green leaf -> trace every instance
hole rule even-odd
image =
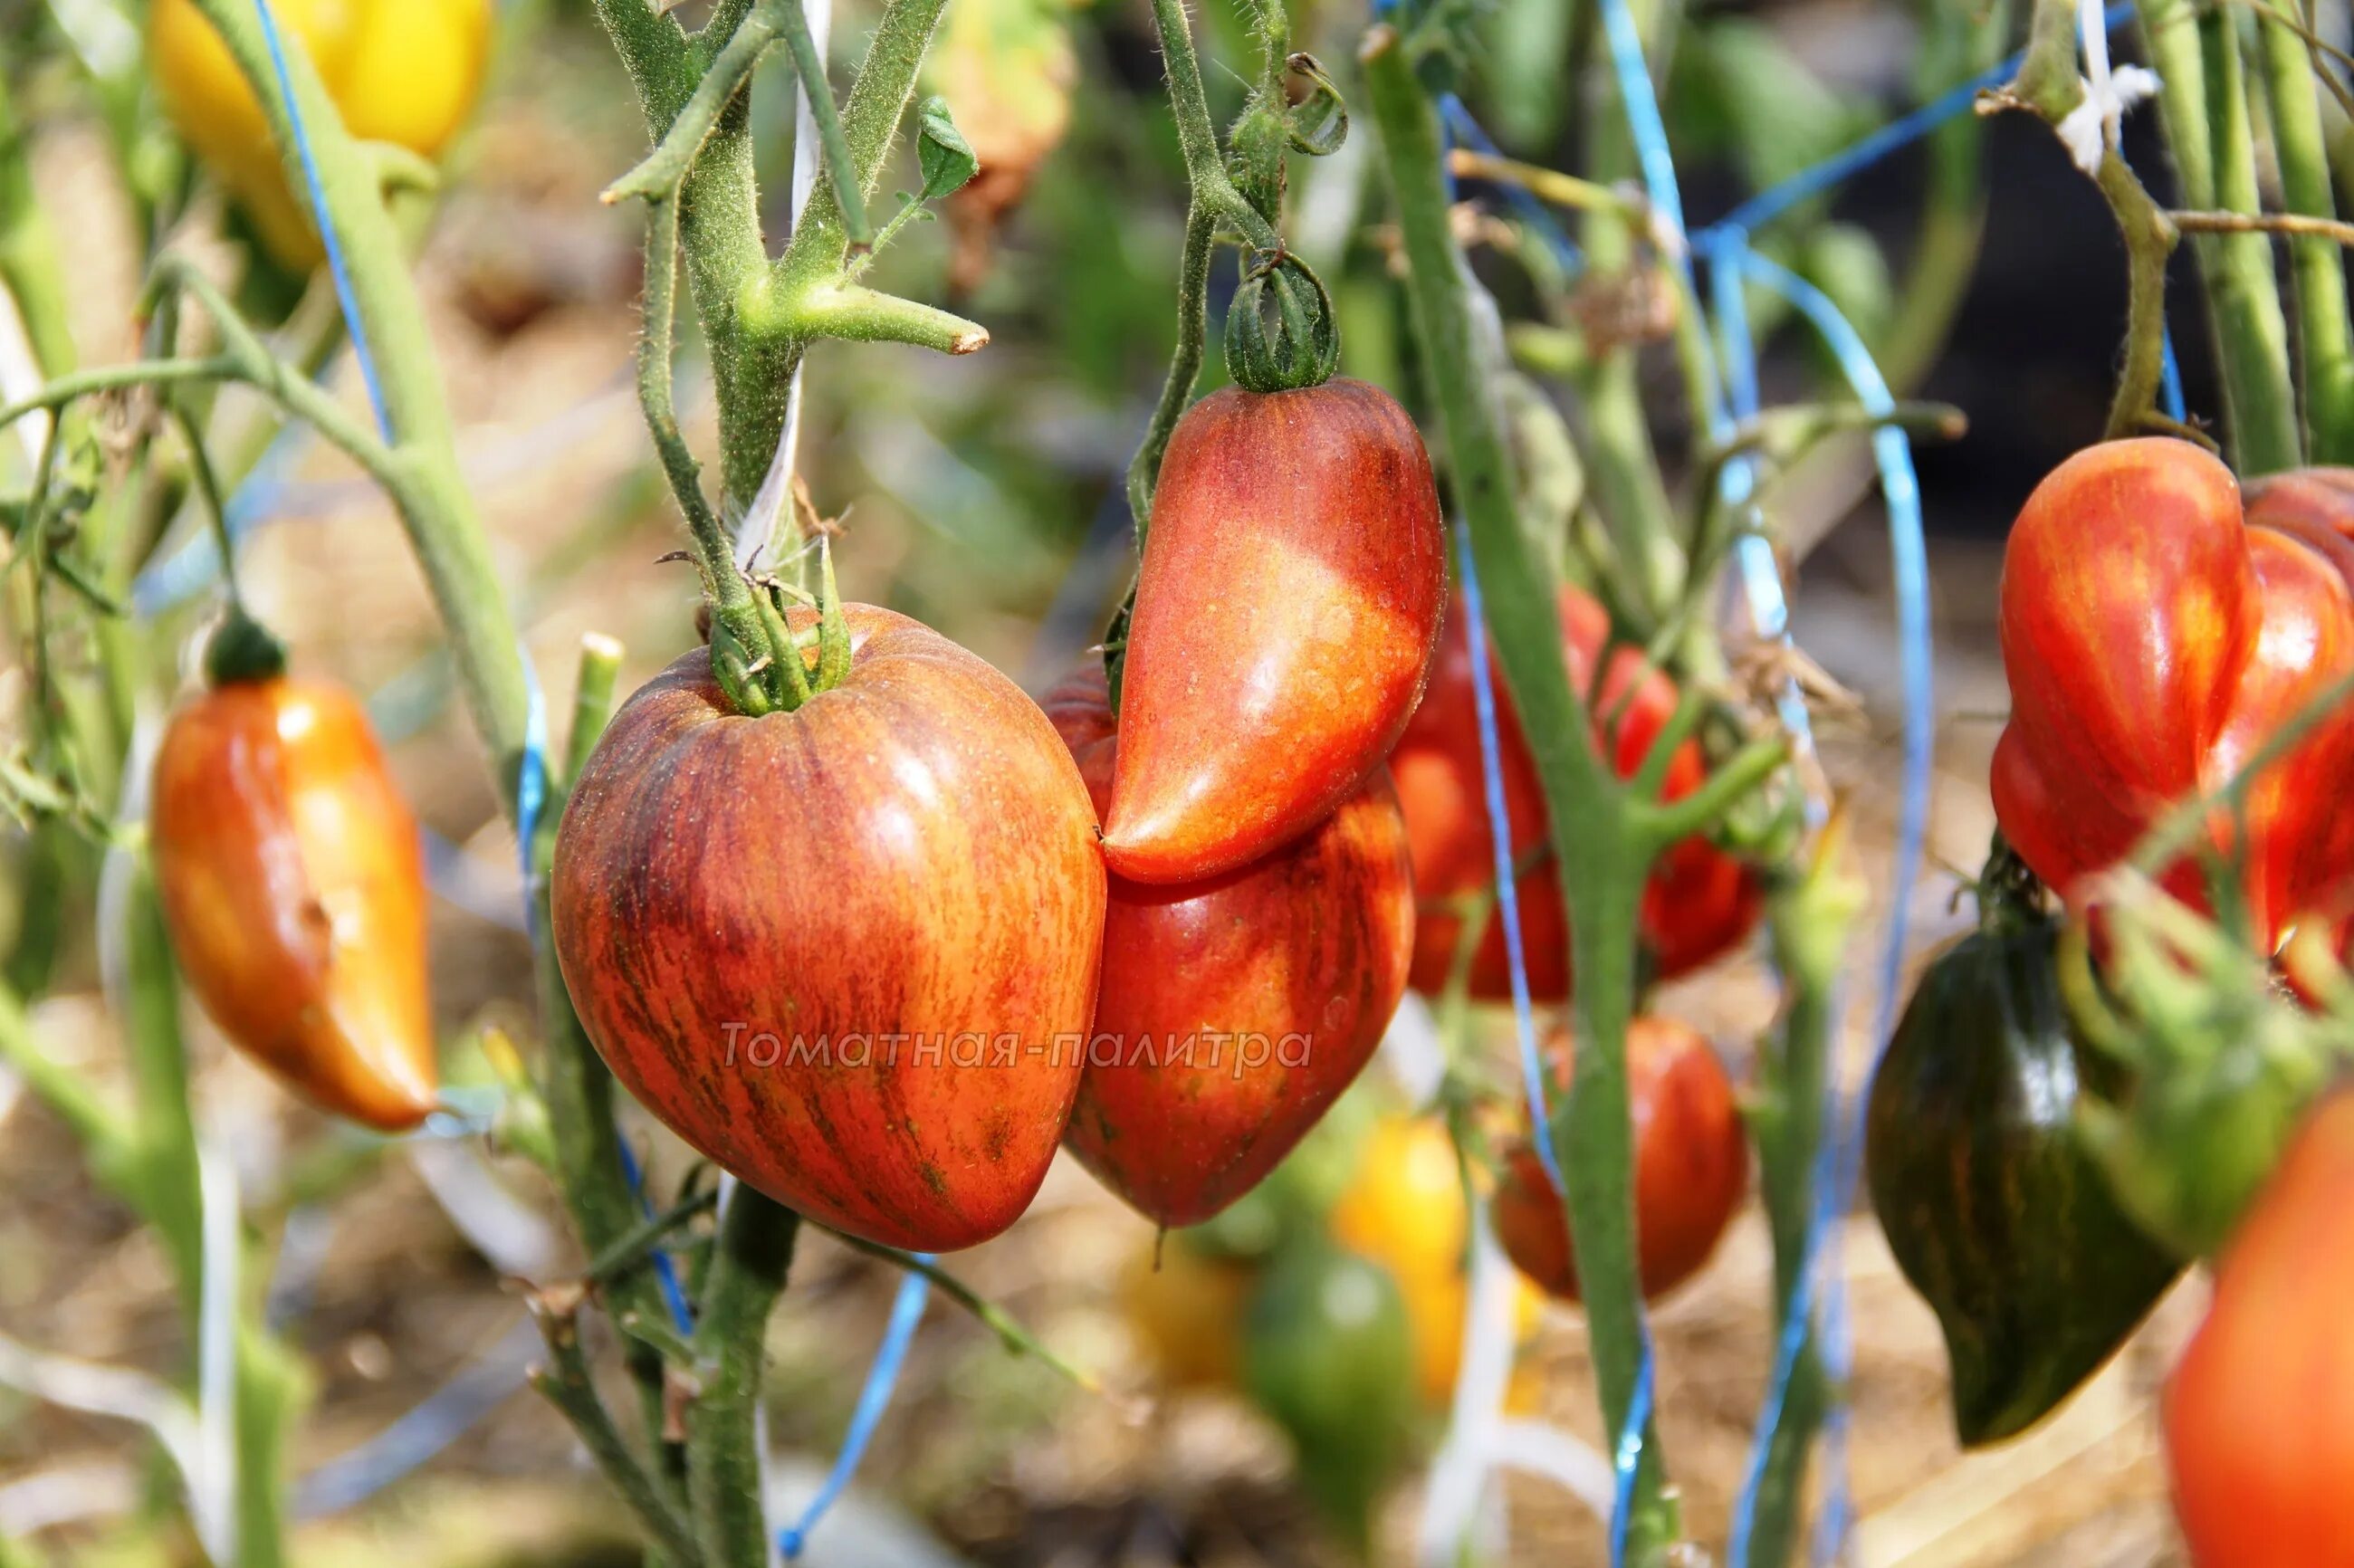
[[[935,94],[926,99],[919,110],[917,150],[923,180],[921,199],[928,202],[947,196],[964,186],[978,173],[979,162],[968,142],[954,122],[946,99]]]

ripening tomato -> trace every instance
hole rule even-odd
[[[1428,1117],[1390,1117],[1376,1125],[1367,1140],[1354,1175],[1334,1202],[1329,1219],[1331,1236],[1342,1246],[1387,1268],[1403,1292],[1412,1332],[1416,1385],[1426,1406],[1443,1409],[1452,1396],[1459,1371],[1469,1297],[1469,1212],[1456,1146],[1444,1123]],[[1524,1277],[1513,1275],[1515,1334],[1524,1335],[1533,1327],[1538,1294]]]
[[[1122,741],[1103,830],[1110,870],[1140,883],[1190,882],[1257,860],[1321,822],[1384,761],[1420,695],[1435,650],[1445,589],[1443,529],[1427,455],[1412,422],[1393,398],[1372,386],[1341,377],[1314,387],[1263,395],[1228,387],[1197,402],[1177,424],[1161,471],[1127,644],[1120,713]]]
[[[1312,832],[1255,863],[1197,882],[1151,885],[1109,877],[1099,991],[1085,1074],[1066,1139],[1081,1161],[1133,1206],[1165,1227],[1206,1221],[1264,1180],[1369,1061],[1403,993],[1415,916],[1404,826],[1385,773],[1377,770]],[[1045,707],[1098,805],[1109,795],[1119,747],[1100,664],[1092,661],[1047,696]]]
[[[199,1002],[232,1042],[321,1108],[388,1132],[416,1127],[435,1107],[437,1073],[427,973],[427,920],[419,827],[391,779],[363,707],[341,688],[281,678],[225,682],[178,709],[157,749],[149,822],[158,895],[174,948]]]
[[[1495,869],[1463,603],[1458,594],[1451,604],[1429,690],[1398,745],[1391,763],[1408,826],[1419,911],[1412,979],[1414,989],[1434,994],[1443,991],[1455,962],[1465,906],[1494,885]],[[1639,910],[1640,933],[1655,975],[1669,979],[1702,966],[1738,944],[1755,926],[1762,906],[1762,889],[1749,867],[1697,836],[1672,847],[1653,865]],[[1496,700],[1505,806],[1516,863],[1526,863],[1516,887],[1531,995],[1540,1003],[1564,1001],[1570,993],[1569,935],[1556,874],[1549,856],[1532,856],[1546,836],[1541,783],[1490,647],[1490,670]],[[1624,703],[1624,715],[1608,751],[1621,778],[1635,775],[1678,701],[1675,685],[1628,645],[1611,647],[1597,696],[1591,674],[1611,635],[1606,612],[1583,591],[1564,585],[1558,599],[1569,678],[1589,701],[1597,726]],[[1468,972],[1469,993],[1495,1001],[1511,995],[1505,927],[1500,914],[1492,914]],[[1702,748],[1689,740],[1673,754],[1663,786],[1669,800],[1687,795],[1706,778]]]
[[[479,93],[491,43],[492,0],[273,0],[272,13],[285,38],[306,52],[355,139],[399,145],[429,158],[439,154],[468,115]],[[191,0],[154,0],[149,16],[149,64],[166,110],[181,134],[244,207],[271,254],[289,267],[308,269],[323,254],[305,203],[292,191],[261,106],[221,39]]]
[[[1730,1083],[1710,1043],[1685,1024],[1649,1015],[1634,1019],[1626,1042],[1631,1118],[1635,1139],[1635,1202],[1639,1278],[1647,1298],[1664,1294],[1697,1273],[1712,1254],[1746,1191],[1748,1145]],[[1492,1208],[1497,1234],[1508,1255],[1537,1286],[1563,1299],[1579,1299],[1579,1287],[1564,1206],[1551,1186],[1534,1149],[1524,1141],[1509,1151]],[[1569,1092],[1572,1044],[1567,1032],[1557,1032],[1545,1045],[1556,1093]]]
[[[2175,1510],[2197,1568],[2354,1568],[2354,1332],[2349,1332],[2348,1302],[2354,1298],[2354,1090],[2339,1088],[2312,1112],[2220,1257],[2211,1306],[2168,1383],[2162,1404]]]
[[[1991,900],[1981,927],[1937,955],[1923,971],[1869,1090],[1865,1160],[1869,1192],[1895,1262],[1936,1316],[1947,1350],[1956,1430],[1966,1448],[2010,1439],[2043,1419],[2106,1362],[2180,1273],[2183,1265],[2136,1226],[2077,1128],[2081,1102],[2121,1100],[2131,1082],[2122,1065],[2079,1040],[2055,972],[2056,923]]]
[[[2354,550],[2327,520],[2327,476],[2292,475],[2252,491],[2246,511],[2229,471],[2197,446],[2178,440],[2154,439],[2105,443],[2069,458],[2030,497],[2007,544],[1999,625],[2013,708],[1992,763],[1993,804],[2007,839],[2039,876],[2070,896],[2086,876],[2115,863],[2177,803],[2222,785],[2299,707],[2354,666],[2354,597],[2347,576]],[[2344,916],[2354,867],[2354,816],[2339,810],[2343,781],[2354,773],[2354,710],[2328,720],[2259,778],[2245,800],[2243,883],[2259,935],[2268,948],[2300,916]],[[2186,857],[2167,878],[2177,893],[2203,904],[2203,880],[2194,857]],[[2217,821],[2217,843],[2231,842],[2231,825]]]
[[[1039,709],[998,671],[938,633],[893,611],[844,606],[854,652],[847,678],[793,710],[748,718],[729,710],[699,649],[674,662],[624,705],[581,773],[558,833],[551,888],[555,948],[583,1024],[622,1085],[690,1144],[763,1192],[824,1225],[889,1245],[947,1252],[999,1234],[1029,1204],[1061,1139],[1077,1086],[1103,930],[1104,877],[1088,796],[1067,753]]]

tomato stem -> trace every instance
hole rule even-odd
[[[1595,748],[1588,708],[1565,676],[1553,585],[1519,524],[1507,458],[1472,334],[1469,286],[1450,227],[1437,117],[1398,33],[1384,24],[1368,32],[1360,53],[1401,222],[1413,318],[1433,399],[1442,414],[1455,493],[1468,524],[1494,647],[1536,765],[1551,821],[1580,824],[1560,845],[1554,865],[1570,915],[1576,1035],[1574,1090],[1551,1128],[1567,1178],[1566,1205],[1584,1290],[1604,1423],[1614,1435],[1624,1425],[1648,1347],[1634,1253],[1632,1141],[1625,1048],[1637,975],[1637,904],[1657,843],[1641,828],[1633,798]],[[1631,1508],[1628,1562],[1655,1563],[1681,1531],[1656,1436],[1647,1431]]]
[[[764,1568],[769,1549],[763,1499],[765,1457],[758,1441],[757,1418],[765,1358],[764,1326],[786,1284],[801,1224],[799,1215],[740,1183],[732,1190],[721,1220],[694,1339],[699,1387],[686,1414],[689,1490],[697,1540],[708,1568]]]

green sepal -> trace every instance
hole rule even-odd
[[[285,643],[249,614],[239,603],[232,600],[223,620],[207,640],[204,658],[206,682],[213,687],[272,680],[284,675],[288,656]]]

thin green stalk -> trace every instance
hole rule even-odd
[[[657,1560],[672,1568],[688,1568],[701,1560],[687,1522],[626,1443],[598,1395],[579,1338],[577,1308],[542,1298],[531,1306],[550,1355],[549,1364],[533,1369],[527,1377],[532,1387],[566,1416],[602,1474],[634,1516]]]
[[[425,316],[406,262],[400,232],[385,207],[376,164],[349,133],[306,54],[298,48],[286,50],[288,81],[320,177],[323,226],[335,235],[346,265],[358,328],[367,341],[393,445],[411,480],[392,495],[450,638],[474,728],[490,754],[504,805],[511,811],[525,742],[528,697],[516,634],[468,490],[458,469],[451,422]],[[288,110],[254,7],[244,0],[196,0],[264,106],[293,189],[307,188]]]
[[[763,1505],[763,1467],[755,1427],[765,1361],[764,1327],[785,1286],[800,1226],[800,1216],[747,1186],[737,1186],[723,1214],[693,1340],[699,1388],[685,1414],[691,1503],[696,1538],[710,1568],[763,1568],[768,1560],[768,1534]]]
[[[1775,1259],[1774,1284],[1777,1342],[1787,1330],[1789,1310],[1809,1256],[1827,1085],[1838,1021],[1833,1001],[1842,956],[1864,902],[1863,888],[1840,862],[1847,836],[1836,823],[1819,838],[1807,875],[1775,899],[1769,927],[1786,996],[1783,1016],[1760,1052],[1756,1107],[1752,1121]],[[1747,1561],[1755,1568],[1780,1568],[1789,1558],[1802,1512],[1807,1457],[1825,1407],[1827,1389],[1809,1325],[1808,1340],[1795,1364],[1758,1487]]]
[[[2354,457],[2354,321],[2349,319],[2343,260],[2330,238],[2316,236],[2292,238],[2305,433],[2309,459],[2316,463],[2343,463]],[[2282,199],[2289,213],[2324,220],[2337,217],[2315,77],[2327,69],[2315,49],[2286,26],[2261,26],[2259,35]],[[2258,0],[2287,19],[2285,0]]]
[[[1197,201],[1189,209],[1179,274],[1177,341],[1171,366],[1146,436],[1127,470],[1126,486],[1140,551],[1149,532],[1151,503],[1160,465],[1173,429],[1192,398],[1205,355],[1207,279],[1218,218],[1212,209]]]
[[[1632,1153],[1624,1043],[1633,1007],[1635,910],[1651,847],[1627,815],[1628,796],[1590,747],[1588,715],[1564,676],[1553,587],[1516,521],[1506,453],[1474,351],[1468,287],[1449,226],[1438,123],[1398,33],[1376,25],[1360,50],[1401,223],[1416,331],[1433,397],[1442,415],[1456,498],[1468,524],[1496,652],[1539,771],[1552,821],[1582,825],[1561,844],[1555,865],[1571,914],[1573,970],[1577,974],[1575,1082],[1552,1132],[1565,1153],[1571,1230],[1583,1281],[1604,1424],[1615,1435],[1626,1420],[1647,1342],[1633,1248]],[[1629,1563],[1657,1563],[1681,1531],[1655,1434],[1645,1441],[1628,1528]]]
[[[2298,466],[2302,451],[2273,242],[2263,234],[2217,236],[2211,294],[2224,318],[2221,367],[2237,471],[2244,479]],[[2208,113],[2215,160],[2216,206],[2224,210],[2253,215],[2262,211],[2254,144],[2237,22],[2228,9],[2221,8],[2200,16],[2200,32],[2206,69]]]
[[[0,53],[0,280],[13,298],[40,370],[53,376],[72,369],[78,357],[70,329],[64,278],[53,236],[34,188],[24,135],[11,96],[5,53]]]

